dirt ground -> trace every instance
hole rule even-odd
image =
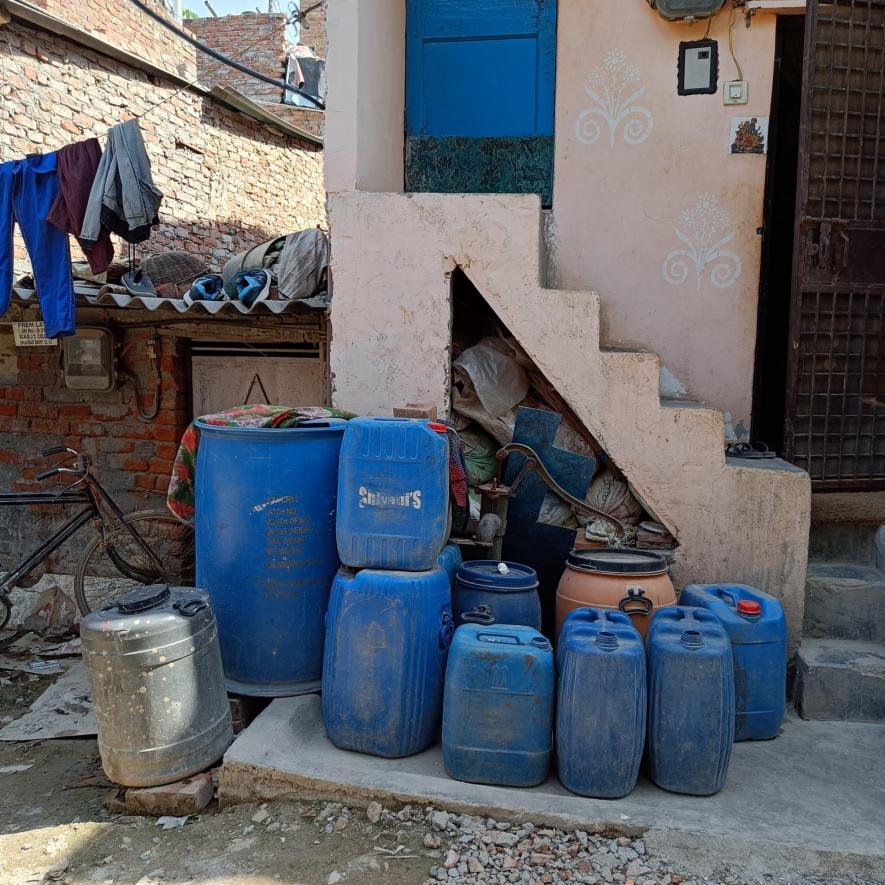
[[[695,875],[642,846],[641,837],[615,841],[582,833],[537,829],[525,822],[518,833],[513,825],[415,807],[380,809],[365,809],[313,801],[245,805],[219,810],[217,801],[180,828],[164,830],[154,818],[111,814],[104,804],[111,790],[102,773],[96,740],[86,738],[0,744],[0,885],[55,883],[69,885],[215,885],[350,885],[416,885],[443,880],[459,883],[623,883],[627,885],[743,885],[747,882],[862,885],[882,879],[839,875],[786,877],[772,874],[746,880],[717,865],[715,876]],[[0,678],[0,723],[19,717],[52,680],[18,674]]]

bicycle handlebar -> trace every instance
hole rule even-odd
[[[47,457],[64,452],[66,452],[72,455],[77,455],[78,453],[74,450],[66,446],[55,446],[42,450],[41,454],[43,457]]]
[[[59,468],[56,467],[46,471],[40,473],[35,476],[35,481],[43,481],[59,473]]]

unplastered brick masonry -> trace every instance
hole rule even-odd
[[[181,88],[181,82],[155,76],[14,19],[0,29],[0,162],[48,150],[91,135],[103,138],[107,128],[130,115],[141,114],[165,98],[172,98],[144,116],[141,123],[156,185],[165,193],[158,227],[147,242],[136,247],[138,256],[178,249],[199,255],[209,269],[219,269],[229,256],[282,233],[326,223],[321,147],[253,120],[196,90]],[[147,343],[156,338],[161,379],[161,403],[157,418],[145,422],[136,413],[131,384],[103,393],[83,393],[66,388],[60,366],[61,348],[15,348],[8,320],[24,318],[16,306],[0,323],[0,489],[35,489],[34,475],[41,470],[40,449],[63,443],[94,454],[102,480],[126,509],[161,508],[178,441],[191,416],[187,340],[158,334],[150,325],[158,316],[144,311],[115,311],[116,338],[127,348],[122,367],[140,378],[143,411],[152,409],[154,376]],[[145,21],[143,13],[124,0],[40,0],[42,8],[178,75],[178,63],[195,65],[195,51]],[[0,515],[0,568],[46,535],[65,515],[58,508],[40,507],[29,510],[5,507]],[[69,571],[78,547],[73,540],[48,564],[51,570]],[[16,273],[30,270],[23,244],[15,238]],[[40,318],[30,308],[25,319]]]
[[[178,84],[153,77],[62,39],[13,23],[3,29],[0,55],[0,157],[4,160],[56,148],[65,143],[90,136],[104,137],[106,129],[130,115],[143,113],[165,98],[175,95],[140,120],[155,182],[164,194],[159,227],[138,251],[140,255],[176,249],[204,256],[209,267],[218,268],[229,256],[278,234],[326,223],[321,149],[247,117],[194,90],[179,91]],[[24,270],[24,244],[17,239],[17,268]]]

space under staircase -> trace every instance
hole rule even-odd
[[[767,589],[783,599],[794,647],[801,630],[810,506],[810,488],[807,474],[779,460],[749,461],[725,459],[723,414],[700,404],[661,400],[659,393],[661,361],[654,353],[604,347],[600,339],[600,298],[595,292],[548,289],[539,282],[547,278],[539,202],[531,196],[410,194],[350,192],[330,195],[335,291],[332,320],[337,335],[336,311],[365,310],[364,292],[370,287],[393,301],[388,321],[395,326],[405,305],[416,310],[441,288],[435,274],[460,266],[497,315],[630,481],[649,509],[676,536],[680,546],[673,567],[675,582],[737,580]],[[427,360],[427,337],[413,344],[406,333],[400,335],[392,373],[399,378],[412,372],[419,360]],[[378,360],[390,361],[391,350],[379,348]],[[372,316],[379,327],[385,318]]]
[[[797,655],[794,699],[801,716],[814,719],[885,722],[885,557],[885,529],[870,525],[835,524],[812,527],[806,588],[806,599],[803,639]]]

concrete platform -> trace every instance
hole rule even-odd
[[[372,799],[394,803],[434,804],[457,812],[481,814],[504,820],[530,819],[544,824],[632,834],[652,830],[682,833],[687,845],[699,837],[734,847],[760,840],[809,854],[825,852],[871,859],[880,871],[885,854],[885,828],[881,825],[885,799],[885,725],[802,721],[792,715],[784,722],[782,735],[774,741],[735,744],[726,787],[715,797],[697,798],[665,793],[644,780],[628,798],[614,801],[586,799],[567,792],[554,777],[535,789],[515,789],[468,784],[449,779],[444,771],[439,746],[407,759],[389,760],[338,750],[327,739],[322,722],[320,697],[312,695],[274,701],[235,741],[225,756],[218,790],[223,803],[319,796],[360,806]]]

